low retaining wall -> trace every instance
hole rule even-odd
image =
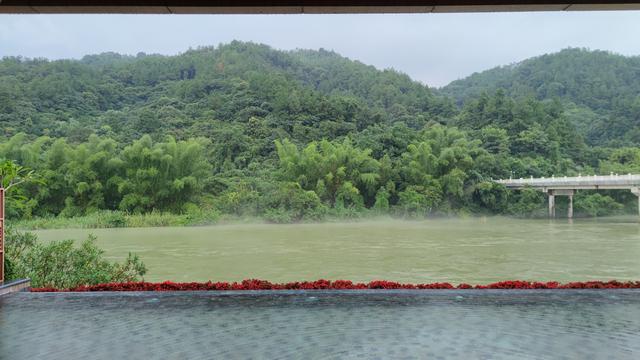
[[[30,279],[19,279],[14,281],[6,282],[0,285],[0,296],[11,293],[25,291],[30,291],[31,287]]]

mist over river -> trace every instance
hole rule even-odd
[[[41,240],[83,239],[89,234],[95,234],[110,260],[122,260],[130,251],[139,255],[148,267],[147,281],[234,281],[250,278],[258,278],[278,282],[324,279],[347,279],[355,281],[369,281],[379,279],[417,283],[422,282],[485,283],[509,279],[549,281],[640,280],[640,224],[637,217],[623,217],[575,220],[571,224],[566,220],[524,220],[496,217],[459,219],[438,219],[419,221],[385,220],[357,222],[280,225],[272,224],[245,224],[198,227],[131,228],[42,230],[36,232]]]

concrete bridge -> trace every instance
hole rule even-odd
[[[509,189],[517,190],[525,188],[532,188],[544,192],[548,195],[549,203],[549,217],[555,217],[555,196],[569,196],[568,218],[573,218],[573,197],[576,191],[581,189],[598,190],[618,189],[629,190],[638,197],[639,214],[640,212],[640,175],[634,174],[619,175],[617,174],[604,175],[606,176],[595,175],[568,177],[528,178],[512,179],[495,180],[495,182],[502,184]]]

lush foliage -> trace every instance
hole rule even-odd
[[[104,252],[95,245],[95,238],[91,237],[75,247],[73,240],[56,241],[47,243],[40,242],[34,234],[9,230],[6,235],[6,275],[8,280],[16,278],[30,278],[33,287],[71,288],[79,286],[92,285],[108,282],[124,282],[139,281],[146,272],[146,268],[137,256],[130,253],[127,259],[122,263],[113,263],[105,259]]]
[[[20,185],[30,183],[28,182],[37,183],[38,181],[33,170],[29,170],[17,164],[13,161],[5,160],[0,162],[0,187],[5,190],[5,202],[9,202],[13,204],[13,208],[22,210],[24,212],[28,212],[28,201]]]
[[[540,100],[548,100],[557,99],[563,102],[565,115],[577,128],[591,145],[637,145],[640,141],[640,127],[638,121],[640,114],[640,57],[627,57],[602,51],[592,51],[574,48],[564,50],[558,53],[544,55],[523,61],[519,63],[488,70],[454,82],[445,87],[442,92],[455,98],[459,104],[481,97],[486,93],[493,93],[501,88],[512,98],[534,98]]]
[[[392,70],[382,71],[324,50],[283,52],[252,43],[233,42],[226,45],[190,50],[178,56],[140,55],[133,57],[110,53],[87,56],[80,61],[7,58],[0,61],[0,119],[4,133],[0,139],[0,157],[35,171],[43,181],[19,188],[20,201],[8,201],[7,214],[14,219],[45,219],[53,224],[57,219],[82,216],[92,226],[129,226],[148,214],[178,214],[174,224],[210,223],[220,216],[259,217],[275,222],[314,220],[330,217],[348,218],[380,213],[416,217],[444,214],[484,213],[529,216],[544,214],[544,196],[534,191],[511,192],[491,181],[492,178],[640,172],[640,153],[635,146],[635,95],[640,87],[634,74],[636,60],[606,53],[572,49],[473,76],[436,91]],[[601,194],[582,192],[576,197],[575,214],[598,216],[633,209],[634,195],[614,191]]]
[[[27,208],[18,202],[8,202],[7,213],[11,216],[21,211],[23,215],[57,215],[70,216],[88,213],[101,209],[120,210],[137,213],[154,210],[179,211],[186,209],[203,189],[203,181],[210,173],[210,167],[204,156],[204,140],[175,141],[172,137],[162,142],[155,142],[147,135],[122,148],[112,139],[93,135],[84,143],[70,144],[64,139],[41,137],[32,142],[23,134],[18,134],[0,146],[0,156],[12,158],[36,171],[40,175],[43,185],[23,190],[30,200]],[[16,208],[18,204],[23,208]]]

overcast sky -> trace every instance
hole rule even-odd
[[[140,52],[170,54],[176,54],[201,45],[215,45],[236,39],[264,43],[279,49],[320,48],[330,49],[350,58],[381,68],[395,68],[430,86],[442,86],[455,79],[499,65],[507,64],[568,47],[583,47],[607,50],[627,55],[640,55],[640,12],[551,12],[527,13],[372,15],[91,15],[0,15],[0,56],[19,55],[28,57],[65,58],[79,58],[84,55],[109,51],[131,54]]]

